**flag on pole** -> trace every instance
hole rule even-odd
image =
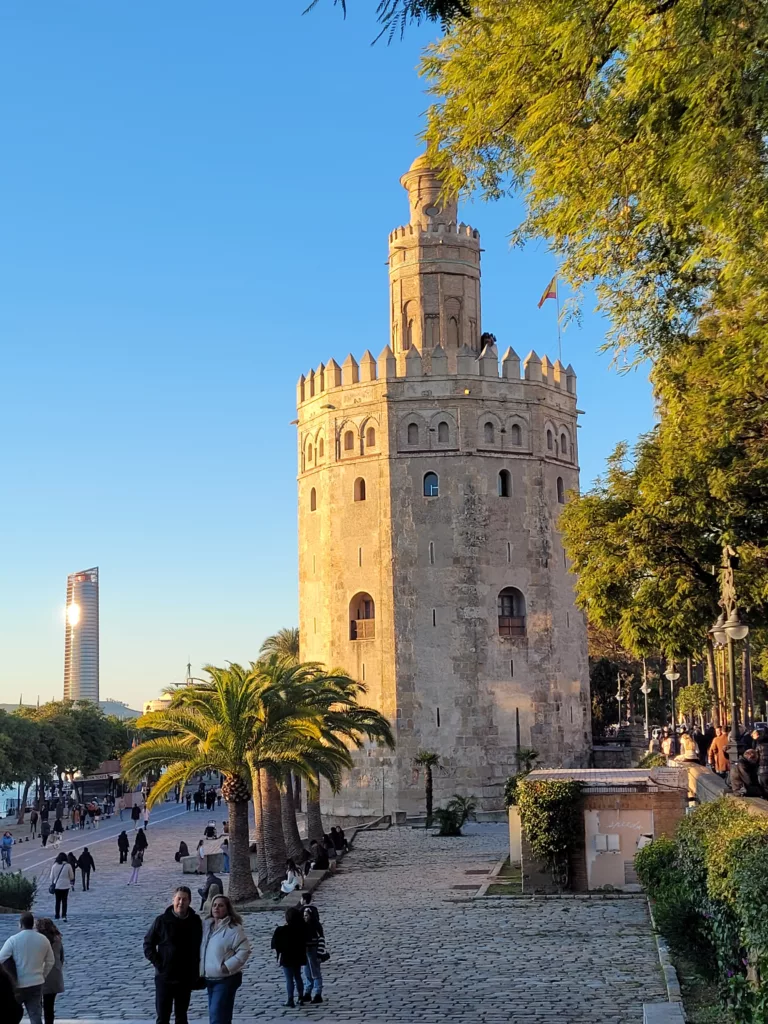
[[[538,303],[538,308],[541,308],[544,302],[548,299],[557,299],[557,274],[555,274],[547,286]]]

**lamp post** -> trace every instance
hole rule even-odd
[[[651,690],[647,683],[647,676],[646,661],[643,657],[643,683],[640,690],[644,697],[644,732],[645,740],[649,741],[649,721],[648,696]]]
[[[738,710],[736,694],[735,642],[746,638],[749,632],[748,626],[741,621],[738,610],[734,578],[734,571],[738,562],[736,552],[728,545],[724,545],[721,571],[721,613],[710,631],[715,646],[727,648],[729,695],[731,707],[731,726],[729,735],[728,754],[730,768],[734,769],[738,760]]]
[[[675,707],[675,682],[680,679],[680,674],[676,671],[674,661],[670,661],[670,666],[664,673],[665,678],[670,682],[671,694],[672,737],[672,756],[676,756],[677,752],[676,714]]]
[[[618,685],[616,697],[618,704],[618,730],[620,730],[622,723],[621,706],[622,700],[621,675],[620,671],[617,675],[617,685]]]

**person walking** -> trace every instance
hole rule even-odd
[[[43,820],[41,825],[40,832],[42,847],[46,847],[51,830],[51,826],[47,820]]]
[[[78,861],[76,857],[73,852],[69,852],[67,856],[67,860],[72,868],[74,877],[71,884],[71,889],[73,892],[75,888],[76,874],[78,866]]]
[[[224,838],[220,846],[220,850],[223,858],[223,873],[230,873],[229,843],[228,838]]]
[[[86,846],[77,861],[77,865],[80,869],[81,873],[83,891],[88,891],[90,887],[90,875],[91,871],[96,872],[95,863],[92,855],[89,851],[88,847]]]
[[[79,820],[79,824],[80,830],[85,830],[86,826],[88,822],[88,810],[86,805],[82,804],[79,809],[80,811]]]
[[[38,828],[39,816],[37,809],[33,809],[30,814],[30,828],[31,836],[33,840],[36,838]]]
[[[144,854],[144,848],[139,848],[137,844],[135,844],[131,855],[131,862],[132,872],[129,881],[126,885],[138,885],[139,870],[143,866]]]
[[[191,809],[192,799],[192,795],[190,791],[187,791],[186,796],[186,809],[188,813]]]
[[[219,894],[214,900],[211,907],[211,915],[203,923],[203,936],[200,954],[200,975],[205,982],[208,995],[209,1024],[231,1024],[236,993],[242,982],[242,970],[252,950],[240,917],[235,911],[228,897]]]
[[[721,778],[725,779],[729,766],[727,754],[728,742],[728,737],[722,727],[717,726],[715,730],[715,737],[710,745],[708,753],[708,760],[710,765],[713,769]]]
[[[2,868],[8,867],[10,869],[12,865],[12,850],[14,843],[13,835],[10,831],[6,831],[0,841],[0,853],[2,860]]]
[[[324,931],[317,908],[313,905],[308,905],[303,908],[303,916],[306,946],[306,962],[304,969],[306,987],[305,991],[307,1000],[311,997],[312,1003],[322,1003],[322,990],[323,984],[321,963],[328,958],[325,943]]]
[[[67,918],[69,892],[74,882],[74,873],[66,854],[62,852],[57,857],[51,869],[50,876],[51,885],[55,899],[55,920],[61,919],[66,922]]]
[[[138,804],[139,803],[135,803],[131,810],[131,819],[133,823],[133,828],[135,832],[138,827],[138,823],[141,817],[141,810]]]
[[[287,999],[283,1006],[294,1007],[294,990],[300,1004],[307,1001],[304,992],[301,969],[307,963],[305,930],[301,911],[296,907],[291,907],[285,911],[285,924],[276,928],[272,936],[271,947],[276,952],[277,960],[283,971],[285,982]]]
[[[63,824],[61,818],[57,816],[55,819],[52,831],[53,831],[54,835],[59,835],[59,842],[60,838],[63,834],[64,830]]]
[[[19,930],[6,941],[0,950],[0,966],[13,959],[17,979],[16,988],[16,999],[26,1008],[31,1024],[43,1024],[42,1009],[42,993],[44,981],[54,966],[54,956],[50,941],[35,929],[34,915],[30,912],[25,912],[19,918]]]
[[[145,830],[148,828],[150,813],[148,806],[145,804],[143,808],[143,825]]]
[[[123,813],[125,809],[125,801],[123,796],[120,796],[117,801],[116,805],[118,812],[120,821],[124,820],[123,819]]]
[[[119,864],[127,863],[129,848],[130,850],[130,842],[126,832],[124,829],[118,837],[117,843],[120,856]]]
[[[200,952],[203,928],[201,919],[191,907],[191,890],[185,886],[179,886],[175,891],[172,904],[156,918],[144,938],[144,955],[155,967],[156,1024],[169,1024],[171,1014],[175,1010],[175,1024],[187,1024],[191,992],[197,985],[199,977]]]
[[[135,839],[134,846],[142,850],[146,850],[148,846],[148,841],[145,833],[143,829],[139,828]]]
[[[20,1024],[24,1011],[23,1006],[17,1001],[13,981],[7,970],[0,963],[0,1019],[6,1024]]]
[[[44,1024],[54,1024],[55,1016],[55,997],[65,991],[64,978],[64,951],[61,933],[50,918],[38,918],[36,924],[36,930],[47,938],[51,945],[54,957],[54,966],[44,980],[42,992]]]

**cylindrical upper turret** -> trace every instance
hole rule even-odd
[[[410,208],[410,224],[426,229],[430,224],[457,224],[458,205],[456,199],[446,202],[441,198],[441,183],[439,175],[429,164],[425,155],[421,155],[412,164],[408,171],[400,179],[401,185],[408,191]]]
[[[447,372],[456,373],[458,350],[465,346],[476,353],[480,352],[480,250],[479,233],[466,225],[457,223],[457,201],[442,199],[440,175],[429,165],[425,156],[419,156],[400,180],[409,195],[410,223],[393,231],[389,240],[391,346],[397,360],[399,372],[404,373],[406,354],[414,347],[421,353],[426,371],[430,371],[432,350],[439,344],[447,355]]]

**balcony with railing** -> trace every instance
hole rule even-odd
[[[353,640],[371,640],[375,638],[375,619],[370,618],[360,619],[351,620],[350,625],[350,638]]]
[[[523,637],[526,635],[525,630],[525,616],[515,616],[499,615],[498,620],[498,631],[500,636],[505,637]]]

